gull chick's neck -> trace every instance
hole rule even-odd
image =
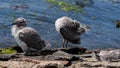
[[[13,25],[11,29],[13,37],[20,29],[25,28],[25,26],[20,26],[18,27],[17,25]]]

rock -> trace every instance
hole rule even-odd
[[[69,54],[63,51],[57,51],[51,55],[58,56],[71,56],[71,54]]]
[[[85,53],[87,49],[85,48],[81,48],[75,47],[75,48],[63,49],[58,49],[65,52],[66,52],[70,54],[81,54]]]
[[[99,49],[94,49],[96,50],[86,50],[85,54],[86,53],[89,54],[94,53],[92,52],[98,53],[102,50]]]
[[[67,53],[70,54],[79,54],[86,53],[84,52],[88,49],[84,48],[80,48],[76,47],[75,48],[61,49],[45,49],[38,51],[40,50],[31,50],[27,51],[25,55],[28,56],[42,56],[51,55],[56,52],[58,51],[62,51]],[[16,46],[12,46],[14,47],[9,47],[17,51],[17,53],[23,53],[22,49],[20,48],[22,47]]]
[[[23,56],[22,54],[19,54],[24,52],[22,51],[21,47],[17,46],[13,46],[11,47],[7,47],[6,49],[12,48],[12,49],[17,51],[17,54],[12,53],[14,54],[0,54],[0,60],[3,61],[7,61],[13,58],[17,58]]]
[[[53,49],[49,50],[47,48],[46,50],[42,50],[40,53],[40,55],[45,55],[43,56],[47,55],[51,55],[55,52],[58,51]]]
[[[100,63],[97,63],[97,64],[94,62],[82,62],[80,63],[72,64],[70,68],[100,68],[98,67],[102,68],[106,68]],[[93,63],[94,63],[94,64],[93,65]]]
[[[93,52],[91,55],[94,61],[100,61],[100,57],[96,54],[98,53]]]
[[[76,56],[71,56],[73,57],[70,57],[69,61],[83,61],[80,57]]]
[[[120,62],[109,62],[111,63],[105,62],[79,62],[75,64],[73,64],[68,68],[119,68],[120,66]]]
[[[53,52],[52,56],[56,56],[56,60],[63,60],[74,61],[78,61],[79,59],[80,58],[71,54],[69,54],[63,51],[58,51],[54,53]]]
[[[51,55],[58,50],[54,49],[45,49],[43,50],[38,51],[40,50],[38,50],[34,51],[36,50],[32,51],[33,50],[26,51],[28,52],[24,55],[29,56],[42,56]]]
[[[11,48],[15,50],[19,53],[22,53],[23,51],[21,47],[19,46],[12,46]]]
[[[36,64],[34,63],[33,63],[28,62],[30,63],[26,62],[13,61],[5,61],[7,62],[0,61],[0,66],[3,68],[30,68],[34,65]]]
[[[3,61],[9,61],[7,60],[11,59],[12,55],[10,54],[0,54],[0,60]]]
[[[45,59],[46,60],[54,60],[52,61],[59,60],[63,60],[67,61],[71,58],[67,56],[58,56],[48,55],[50,56],[46,56]]]
[[[106,66],[106,68],[120,68],[120,66]]]
[[[48,60],[69,60],[69,59],[71,56],[71,54],[69,54],[63,51],[57,51],[51,55],[46,56],[45,59]]]
[[[120,61],[120,49],[115,49],[117,50],[104,51],[106,50],[101,50],[99,54],[101,60],[104,61]]]
[[[18,58],[10,61],[2,62],[0,60],[0,64],[2,67],[15,68],[63,68],[64,66],[64,65],[68,64],[68,61],[47,61],[39,60],[28,58]]]
[[[19,54],[12,55],[11,59],[7,61],[0,61],[0,68],[93,68],[91,67],[96,68],[113,68],[111,67],[116,68],[120,68],[120,62],[108,62],[96,61],[92,61],[95,59],[91,57],[83,57],[86,56],[98,56],[99,58],[99,55],[95,53],[89,54],[84,54],[78,55],[72,54],[74,55],[65,52],[61,50],[58,50],[56,51],[52,54],[51,55],[35,56],[26,56]],[[115,54],[119,54],[120,53],[116,50],[110,50],[109,49],[111,55],[111,52],[115,51]],[[14,57],[18,57],[19,58],[14,58]],[[109,52],[106,52],[108,53],[109,53]]]

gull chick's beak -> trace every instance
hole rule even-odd
[[[10,25],[15,25],[17,23],[13,23]]]

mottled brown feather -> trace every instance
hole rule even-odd
[[[79,26],[80,28],[79,23],[73,23],[75,22],[71,23],[65,26],[60,28],[60,32],[63,38],[68,41],[75,44],[79,44],[80,42],[80,36],[79,38],[80,33],[78,31]]]
[[[28,30],[25,28],[26,31],[23,32],[25,33],[21,32],[20,31],[19,36],[20,40],[21,40],[26,43],[28,47],[37,49],[41,49],[45,46],[44,43],[42,44],[43,41],[41,40],[40,36],[36,31],[32,30]],[[24,31],[24,28],[23,29]]]

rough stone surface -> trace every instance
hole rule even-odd
[[[87,49],[86,48],[82,48],[81,46],[81,48],[75,47],[74,48],[62,49],[58,49],[60,50],[70,54],[81,54],[85,53]]]
[[[19,53],[22,53],[23,51],[21,47],[19,46],[12,46],[14,47],[10,47],[15,50]]]
[[[101,56],[106,59],[106,57],[115,57],[111,60],[119,59],[120,57],[120,52],[119,48],[118,50],[108,50],[110,51],[101,50],[104,52],[101,52],[98,50],[86,52],[85,53],[86,49],[76,48],[71,48],[67,49],[56,49],[48,50],[44,50],[37,52],[38,51],[31,53],[31,52],[30,50],[29,55],[25,55],[21,53],[13,54],[14,55],[1,54],[0,57],[0,68],[92,68],[90,67],[97,68],[120,68],[120,61],[116,61],[112,62],[102,61],[98,60],[98,57],[100,60]],[[5,60],[7,61],[3,61],[3,59]],[[80,52],[82,53],[79,53]]]
[[[17,62],[19,61],[9,61],[5,62],[1,61],[3,62],[0,61],[0,66],[4,68],[6,67],[7,68],[52,68],[50,67],[55,68],[62,68],[64,64],[62,63],[64,62],[56,61],[39,61],[39,63],[30,62],[22,61]]]
[[[111,50],[109,51],[101,50],[99,54],[101,60],[104,61],[120,61],[120,49],[116,49],[118,50]]]
[[[69,54],[63,51],[58,51],[54,53],[51,55],[58,56],[71,56],[71,54]]]
[[[22,59],[19,58],[17,59],[16,59],[8,61],[0,61],[0,67],[3,68],[65,68],[66,63],[67,64],[69,63],[66,61],[45,61],[37,60],[26,58],[20,58]],[[120,68],[120,62],[105,62],[97,61],[93,61],[93,59],[91,58],[87,59],[89,58],[85,59],[85,57],[83,62],[81,62],[79,61],[74,63],[69,66],[66,67],[67,68],[92,68],[90,67],[97,68]]]
[[[6,54],[0,54],[0,60],[5,61],[6,61],[10,59],[11,59],[12,55]]]

